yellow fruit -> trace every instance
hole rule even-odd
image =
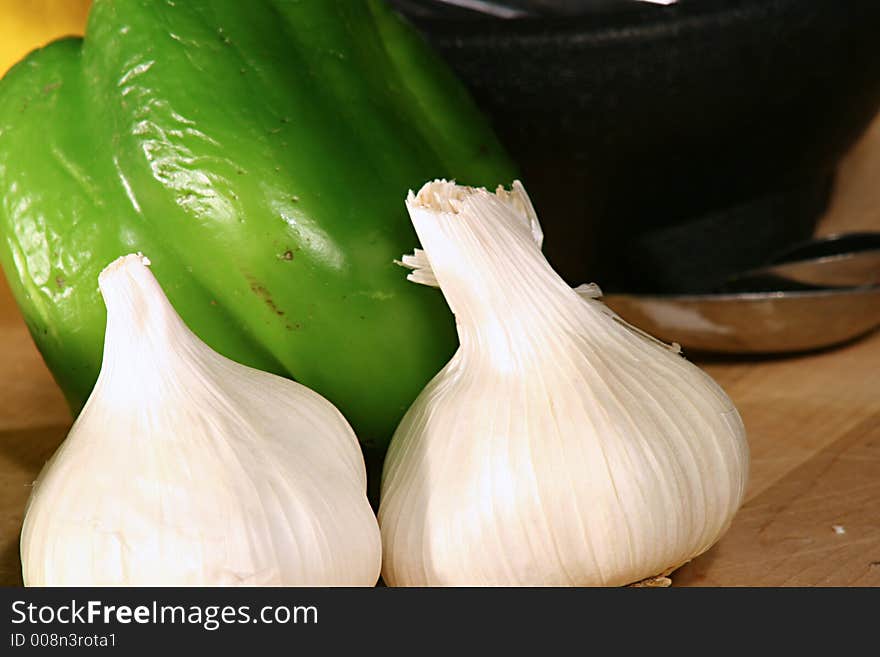
[[[59,37],[70,35],[83,35],[91,0],[0,0],[0,75],[4,74],[7,70],[31,51]]]

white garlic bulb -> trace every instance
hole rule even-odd
[[[211,350],[193,334],[176,314],[142,256],[128,254],[109,265],[98,278],[108,315],[102,367],[94,390],[68,436],[40,474],[28,504],[20,543],[24,584],[53,586],[326,585],[372,586],[378,581],[381,547],[377,521],[366,497],[366,470],[356,437],[345,419],[330,402],[300,384],[235,363]]]
[[[595,298],[595,286],[583,298],[555,273],[540,251],[541,233],[533,208],[521,184],[494,193],[435,180],[407,198],[407,207],[424,249],[404,259],[413,281],[439,285],[456,317],[461,347],[413,403],[394,435],[384,468],[379,518],[383,541],[383,577],[388,585],[625,585],[665,574],[708,549],[728,527],[743,498],[748,472],[748,446],[740,416],[729,398],[709,376],[668,347],[629,326]]]

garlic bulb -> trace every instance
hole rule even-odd
[[[128,255],[113,262],[100,274],[99,283],[108,314],[102,369],[94,390],[68,436],[40,474],[29,501],[21,537],[23,574],[25,585],[73,586],[300,585],[374,585],[379,577],[381,546],[377,522],[366,496],[366,471],[355,434],[332,403],[300,384],[235,363],[211,350],[187,328],[172,308],[142,255]]]
[[[577,294],[553,270],[540,251],[541,229],[525,190],[517,181],[510,192],[468,188],[437,180],[408,196],[407,207],[424,249],[404,259],[414,281],[440,287],[456,317],[461,347],[412,404],[394,435],[384,467],[379,518],[383,541],[383,577],[388,585],[623,585],[665,574],[708,549],[728,527],[743,498],[748,468],[748,449],[743,424],[733,403],[710,377],[669,347],[630,327],[594,297],[599,294],[594,285]]]

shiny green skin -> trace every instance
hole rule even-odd
[[[183,319],[209,346],[240,362],[296,379],[327,397],[346,415],[363,443],[382,450],[410,402],[453,353],[457,343],[453,319],[439,291],[410,283],[394,260],[418,245],[403,204],[406,192],[437,176],[491,187],[512,180],[515,170],[461,85],[409,27],[380,2],[352,0],[96,0],[84,39],[64,39],[30,55],[0,81],[0,260],[36,343],[75,413],[93,388],[101,364],[105,312],[97,286],[98,272],[119,255],[139,251],[151,258],[154,273]]]

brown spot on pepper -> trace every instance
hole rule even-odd
[[[279,316],[284,316],[284,311],[277,307],[268,290],[258,281],[251,276],[247,276],[250,284],[250,289],[256,294],[263,299],[266,304],[272,311],[274,313]]]

